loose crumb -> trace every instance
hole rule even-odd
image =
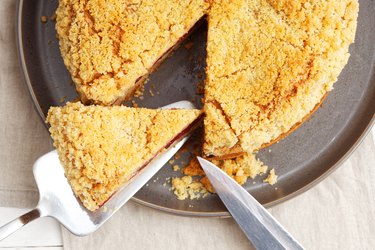
[[[268,183],[271,185],[274,185],[277,181],[277,177],[279,177],[275,174],[275,170],[273,169],[271,169],[269,174],[263,181],[263,182]]]
[[[48,18],[52,21],[56,21],[56,19],[57,15],[55,14],[52,15]]]
[[[173,167],[173,171],[175,171],[175,172],[180,170],[180,169],[179,165],[174,165]]]
[[[62,103],[64,103],[66,98],[66,96],[59,98],[59,102]]]
[[[138,104],[133,100],[131,101],[134,108],[137,108],[138,106]]]
[[[193,178],[190,176],[183,176],[182,178],[178,178],[178,177],[172,179],[172,189],[179,200],[184,200],[188,198],[191,199],[199,199],[203,195],[207,193],[207,190],[201,182],[193,181]]]
[[[135,91],[134,96],[135,97],[139,97],[143,96],[144,90],[144,85],[143,85]]]
[[[40,19],[42,23],[46,23],[48,20],[47,16],[44,16],[44,15],[40,17]]]

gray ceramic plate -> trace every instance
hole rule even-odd
[[[262,177],[248,182],[244,187],[266,206],[274,205],[305,191],[331,172],[354,150],[374,122],[375,98],[374,54],[375,48],[375,1],[363,0],[360,4],[360,10],[356,42],[350,49],[352,56],[341,74],[333,92],[330,93],[323,104],[307,122],[285,139],[259,153],[259,157],[269,166],[274,167],[279,177],[278,183],[273,187],[262,183]],[[18,40],[20,59],[27,84],[39,114],[43,119],[50,106],[60,105],[77,97],[74,87],[60,55],[53,21],[41,22],[41,16],[52,16],[57,6],[58,0],[44,0],[24,1],[20,0],[18,16]],[[193,42],[193,46],[190,50],[182,46],[154,73],[150,76],[150,80],[147,84],[143,100],[135,100],[141,107],[159,107],[180,100],[195,100],[198,106],[201,96],[196,94],[196,82],[203,82],[204,74],[206,24],[203,23],[187,40]],[[209,216],[228,216],[227,211],[216,195],[211,195],[203,199],[190,201],[178,201],[163,183],[167,177],[179,175],[167,165],[144,187],[135,195],[134,200],[138,202],[161,210],[184,215]],[[182,165],[188,156],[185,154],[178,162]],[[157,95],[150,95],[149,88]]]

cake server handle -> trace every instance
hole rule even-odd
[[[36,208],[32,210],[9,222],[4,225],[0,227],[0,241],[6,238],[13,233],[25,225],[34,220],[41,217],[41,214],[38,208]]]
[[[0,241],[4,240],[6,238],[27,224],[39,218],[48,216],[49,215],[46,208],[48,207],[47,203],[42,201],[41,203],[41,200],[37,206],[37,207],[13,220],[1,226],[0,227]]]

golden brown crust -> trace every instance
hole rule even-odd
[[[230,148],[223,147],[219,148],[216,148],[215,153],[218,155],[209,157],[210,160],[223,160],[235,158],[241,156],[245,154],[245,153],[239,144],[236,144],[236,145]]]
[[[165,1],[149,0],[140,2],[125,0],[112,0],[108,1],[96,0],[85,1],[71,0],[60,0],[57,11],[56,28],[60,41],[60,49],[65,63],[76,85],[77,90],[84,100],[100,104],[109,105],[124,99],[134,90],[137,80],[151,72],[154,64],[178,42],[206,13],[209,4],[202,0]]]
[[[230,127],[236,136],[243,151],[252,152],[279,140],[291,132],[312,114],[337,79],[349,56],[348,47],[354,40],[358,7],[358,2],[354,0],[338,1],[295,1],[289,0],[277,1],[224,0],[213,2],[208,15],[209,26],[207,52],[207,76],[205,90],[205,111],[210,103],[219,103],[218,109],[224,116],[228,124],[221,124],[221,128],[216,129],[216,133],[221,133],[225,127]],[[204,149],[206,154],[227,158],[219,140],[213,137],[215,131],[209,131],[207,126]],[[206,116],[205,124],[218,124],[218,120]]]
[[[137,109],[120,106],[109,107],[93,106],[84,106],[80,103],[69,103],[63,107],[51,107],[48,113],[47,120],[51,126],[50,131],[61,162],[65,170],[65,174],[75,193],[89,210],[94,210],[102,204],[160,151],[164,149],[169,143],[200,116],[201,110],[161,110]]]
[[[311,112],[307,115],[299,122],[298,122],[291,127],[290,130],[280,135],[275,139],[269,142],[264,144],[258,149],[256,151],[263,149],[272,145],[285,138],[297,129],[306,121],[311,118],[311,117],[318,109],[320,107],[327,96],[329,92],[327,92],[323,97],[319,103],[315,106]]]

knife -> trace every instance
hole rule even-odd
[[[304,249],[272,216],[262,205],[241,186],[217,166],[206,160],[200,157],[197,157],[199,162],[217,193],[228,210],[255,248],[261,250],[266,249],[270,249],[274,250],[279,249]]]

